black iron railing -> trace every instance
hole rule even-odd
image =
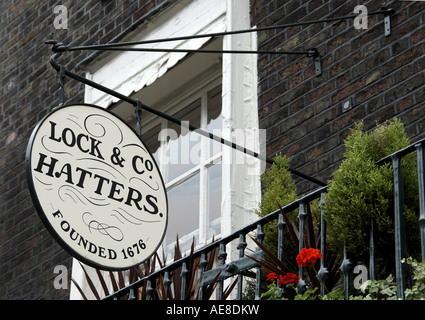
[[[198,287],[199,293],[198,298],[203,299],[203,288],[216,281],[216,299],[223,299],[224,287],[224,281],[229,278],[236,279],[235,292],[232,298],[242,299],[244,279],[248,277],[255,285],[254,299],[261,299],[261,284],[262,280],[261,267],[256,261],[246,256],[250,255],[257,258],[264,258],[264,252],[260,250],[247,252],[247,240],[250,235],[255,238],[261,244],[265,236],[264,227],[274,221],[278,230],[277,247],[277,257],[283,261],[284,232],[286,224],[283,214],[298,210],[298,229],[301,235],[306,226],[306,209],[312,201],[319,202],[321,210],[320,249],[324,256],[320,261],[320,269],[317,274],[323,281],[327,278],[329,271],[324,264],[327,258],[325,217],[323,202],[327,187],[323,187],[315,191],[271,213],[225,237],[202,248],[143,278],[123,288],[104,299],[117,299],[125,296],[130,299],[137,298],[137,290],[145,286],[147,299],[152,299],[154,291],[158,289],[158,282],[162,279],[164,285],[163,290],[171,290],[171,274],[176,271],[180,272],[182,297],[186,297],[185,293],[189,279],[187,279],[189,259],[198,259],[199,282]],[[404,246],[405,237],[403,219],[403,201],[401,171],[400,161],[406,155],[416,152],[419,193],[419,224],[421,235],[421,243],[422,261],[425,256],[425,196],[424,139],[392,154],[377,162],[377,166],[392,162],[394,177],[394,198],[395,262],[397,289],[397,298],[404,299],[404,291],[406,287],[405,276],[406,268],[403,267],[401,260],[405,257]],[[350,278],[353,270],[352,263],[345,254],[339,269],[342,274],[342,281],[346,300],[349,296]],[[374,277],[375,264],[374,253],[375,255],[373,228],[372,229],[370,239],[370,264],[368,269],[372,280]],[[217,254],[217,263],[214,269],[205,270],[208,255],[213,251]],[[300,284],[297,290],[303,290],[304,280],[303,281],[304,271],[301,266],[299,270]],[[303,236],[299,236],[299,251],[303,248],[306,244]],[[228,250],[237,250],[237,258],[229,258]],[[326,292],[322,284],[320,290],[322,296]]]
[[[253,276],[249,271],[255,268],[255,299],[261,299],[261,272],[258,263],[246,256],[247,238],[250,234],[255,235],[255,239],[261,243],[265,237],[264,226],[270,222],[278,220],[279,237],[278,244],[279,248],[283,248],[284,239],[283,235],[285,223],[283,219],[281,210],[279,209],[265,216],[233,233],[194,252],[193,255],[187,256],[135,282],[105,298],[112,299],[121,297],[127,294],[131,297],[135,297],[136,290],[146,285],[148,289],[148,300],[152,295],[154,289],[154,284],[161,276],[165,279],[170,279],[170,273],[178,269],[181,270],[182,283],[181,289],[184,293],[188,279],[185,278],[185,272],[190,259],[200,258],[199,268],[200,276],[200,289],[202,293],[202,287],[210,284],[214,281],[218,281],[217,290],[217,299],[222,299],[224,290],[223,281],[228,278],[238,276],[236,291],[236,299],[242,299],[242,286],[245,276],[252,278]],[[284,212],[291,212],[298,209],[300,210],[299,229],[303,231],[305,222],[305,205],[313,200],[318,199],[325,193],[327,187],[324,187],[283,207]],[[218,266],[212,270],[204,271],[203,268],[206,262],[207,255],[214,250],[218,251]],[[227,247],[233,244],[239,252],[238,260],[228,261]],[[260,250],[248,255],[259,258],[263,258],[265,254]],[[278,257],[282,258],[282,249]],[[304,244],[301,240],[300,247]],[[199,295],[200,299],[202,299],[202,294]]]

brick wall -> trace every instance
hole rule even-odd
[[[31,202],[27,185],[25,171],[25,152],[29,137],[35,125],[51,109],[59,104],[59,89],[56,73],[50,65],[51,47],[44,44],[45,40],[51,39],[69,44],[76,45],[104,43],[120,35],[130,32],[135,25],[139,25],[173,1],[155,0],[126,1],[122,0],[57,1],[14,0],[2,2],[0,29],[1,48],[0,59],[1,88],[0,99],[1,120],[0,125],[0,299],[68,299],[70,290],[56,290],[53,286],[53,280],[58,274],[54,274],[54,266],[63,265],[71,272],[71,260],[69,255],[57,245],[42,224]],[[67,78],[65,102],[83,102],[83,85]],[[61,13],[54,14],[54,8],[58,5],[65,5],[67,9],[68,29],[55,29],[54,20]],[[86,52],[66,54],[59,62],[71,68],[90,54]]]
[[[352,20],[263,32],[258,33],[260,49],[307,50],[315,46],[321,55],[323,72],[322,77],[315,77],[313,63],[309,57],[289,55],[259,55],[259,111],[261,128],[267,128],[268,155],[282,152],[291,157],[291,166],[323,180],[328,180],[342,158],[343,149],[342,142],[356,121],[365,120],[366,128],[371,129],[375,124],[397,116],[401,118],[412,141],[425,137],[425,87],[424,83],[425,49],[423,26],[425,22],[425,2],[392,1],[387,5],[397,10],[392,17],[392,36],[384,37],[383,16],[370,16],[368,30],[355,30]],[[53,271],[56,265],[64,265],[71,272],[71,260],[69,255],[59,247],[45,229],[37,215],[30,199],[25,176],[25,152],[30,133],[37,122],[59,103],[59,90],[56,73],[49,64],[50,47],[44,44],[44,40],[51,39],[77,45],[103,43],[127,33],[173,1],[167,0],[126,1],[122,0],[58,1],[13,0],[3,1],[0,24],[1,51],[0,56],[1,87],[0,102],[0,299],[68,299],[69,290],[55,290],[52,283],[56,275]],[[253,25],[266,26],[352,14],[357,1],[305,1],[251,0]],[[83,85],[67,78],[65,102],[83,102]],[[65,5],[68,10],[68,29],[55,29],[53,24],[56,16],[53,10],[56,5]],[[60,61],[71,68],[91,54],[86,52],[66,54]],[[383,6],[382,1],[366,1],[361,3],[371,12]],[[298,184],[300,194],[311,188],[312,184],[302,182]],[[342,105],[349,100],[353,107],[344,113]]]
[[[401,119],[412,142],[425,137],[425,30],[425,2],[391,1],[344,1],[340,0],[322,1],[305,1],[251,0],[253,24],[258,27],[341,16],[352,15],[356,5],[365,5],[369,13],[378,10],[384,5],[395,9],[395,14],[391,16],[392,34],[387,38],[384,34],[383,15],[369,15],[367,30],[357,30],[354,26],[354,19],[260,32],[258,41],[260,50],[272,50],[279,47],[286,51],[304,51],[316,47],[322,57],[323,75],[316,78],[311,58],[300,55],[259,55],[259,105],[260,127],[267,128],[267,144],[268,156],[280,152],[290,157],[290,166],[324,181],[328,181],[342,159],[344,150],[343,141],[355,123],[363,120],[368,131],[376,125],[397,116]],[[316,185],[299,180],[298,189],[301,194]],[[344,113],[342,105],[348,101],[352,108]]]

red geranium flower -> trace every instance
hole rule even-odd
[[[267,280],[272,281],[273,281],[278,278],[277,274],[275,273],[271,273],[267,274]]]
[[[299,281],[300,278],[296,275],[292,273],[288,273],[281,277],[279,279],[279,285],[285,284],[286,285],[293,283],[295,285],[297,285]]]
[[[300,252],[296,258],[296,260],[298,264],[298,266],[304,266],[304,267],[308,265],[308,263],[313,264],[319,259],[323,257],[323,255],[321,254],[319,249],[309,248],[303,248]]]
[[[292,273],[288,273],[283,276],[281,274],[277,275],[276,273],[271,273],[267,274],[267,280],[270,281],[275,281],[273,280],[279,279],[278,281],[278,285],[287,285],[292,283],[295,285],[297,285],[299,281],[300,278],[296,275]]]

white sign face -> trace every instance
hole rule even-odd
[[[107,270],[124,270],[140,264],[154,254],[161,244],[167,228],[168,207],[166,193],[161,174],[151,154],[135,132],[123,121],[105,109],[90,105],[70,105],[56,108],[44,118],[33,131],[27,150],[27,174],[30,191],[37,210],[47,228],[59,243],[77,259],[96,268]]]

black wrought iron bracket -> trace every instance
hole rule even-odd
[[[321,63],[321,58],[319,53],[317,49],[315,48],[314,48],[310,50],[308,56],[311,57],[314,63],[315,67],[315,73],[317,77],[321,76],[322,72]]]
[[[234,149],[256,158],[267,163],[271,164],[275,161],[271,158],[265,156],[225,139],[205,130],[184,122],[179,119],[162,112],[141,102],[140,101],[127,96],[74,73],[62,66],[57,62],[57,58],[62,55],[63,51],[60,51],[53,54],[50,59],[50,63],[54,69],[63,75],[102,91],[121,100],[132,104],[135,108],[136,112],[141,112],[141,110],[145,110],[169,121],[182,126],[187,126],[190,131],[194,131],[208,138],[219,142]],[[295,169],[289,168],[290,172],[298,176],[322,186],[327,184],[315,178],[305,174]],[[62,46],[62,44],[54,41],[47,41],[48,44],[52,44],[54,49]]]
[[[315,47],[306,51],[292,51],[290,52],[278,50],[271,51],[251,50],[226,50],[186,49],[146,48],[133,46],[155,43],[202,38],[208,38],[254,32],[281,29],[296,26],[308,25],[350,19],[354,19],[357,15],[348,15],[348,16],[329,18],[324,19],[292,23],[274,26],[231,31],[198,35],[138,41],[114,43],[110,43],[99,45],[77,46],[68,46],[63,43],[51,40],[44,41],[47,44],[51,44],[54,53],[51,57],[50,62],[53,68],[60,73],[61,95],[61,104],[63,104],[64,88],[64,78],[66,76],[116,97],[123,101],[130,103],[135,107],[136,117],[140,117],[141,110],[145,110],[179,125],[188,125],[181,120],[171,116],[131,98],[70,71],[58,63],[57,59],[65,52],[84,50],[109,51],[132,51],[157,52],[210,53],[233,54],[272,54],[305,55],[313,59],[316,77],[322,75],[321,58],[319,52]],[[219,142],[232,148],[270,164],[274,162],[272,158],[267,157],[199,128],[189,124],[188,129],[196,132],[208,138]],[[369,15],[384,14],[385,36],[391,35],[390,19],[390,15],[394,13],[394,9],[389,9],[384,7],[379,10],[367,14]],[[317,184],[321,186],[326,186],[326,183],[292,168],[288,168],[291,173]],[[140,122],[138,126],[138,131],[140,131]]]
[[[390,36],[391,34],[391,21],[390,17],[395,11],[394,9],[390,8],[383,7],[382,9],[386,11],[384,14],[385,35],[386,36]]]

